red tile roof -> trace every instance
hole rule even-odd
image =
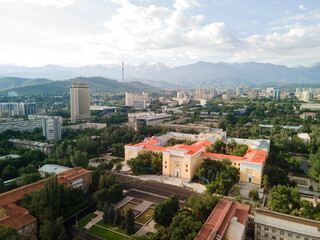
[[[0,206],[3,206],[9,203],[14,203],[22,199],[23,195],[32,191],[36,190],[40,190],[43,186],[44,182],[50,178],[46,178],[48,179],[43,179],[34,183],[29,184],[13,190],[0,194]],[[91,173],[92,171],[87,170],[81,167],[76,167],[57,174],[58,182],[62,184],[66,182],[71,181],[80,177]]]
[[[33,222],[36,222],[37,219],[30,214],[28,210],[11,203],[10,203],[5,206],[4,207],[5,212],[6,216],[0,219],[0,224],[13,226],[13,227],[17,229],[17,230]]]
[[[13,190],[0,194],[0,207],[8,204],[9,203],[13,203],[18,201],[21,200],[23,195],[32,191],[36,190],[40,190],[43,186],[44,182],[48,179],[44,179],[33,183],[29,184]]]
[[[237,217],[237,221],[242,224],[245,224],[246,220],[248,214],[250,209],[250,205],[247,205],[239,203],[234,203],[227,200],[221,199],[214,209],[197,235],[195,240],[207,240],[216,239],[217,236],[219,239],[223,239],[227,231],[230,222],[233,217]]]
[[[263,165],[266,159],[266,152],[263,150],[252,149],[248,149],[248,151],[246,155],[245,154],[244,159],[243,161],[247,162],[256,163]]]

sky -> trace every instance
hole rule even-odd
[[[120,64],[122,57],[126,64],[155,63],[159,62],[176,66],[202,61],[235,63],[252,61],[285,65],[290,67],[295,66],[312,66],[320,61],[320,0],[134,0],[0,0],[0,64],[10,64],[24,66],[41,66],[50,64],[66,66],[79,66],[101,64]]]

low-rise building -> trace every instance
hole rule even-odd
[[[52,154],[54,151],[54,144],[52,144],[41,142],[31,141],[29,140],[13,139],[8,140],[13,143],[15,147],[21,147],[28,148],[34,150],[38,150],[48,155]]]
[[[64,126],[62,129],[67,129],[82,130],[89,128],[100,129],[106,128],[107,126],[107,124],[105,123],[84,123],[82,124],[72,125],[68,126]]]
[[[109,115],[117,113],[118,109],[118,107],[101,106],[90,106],[90,110],[93,111],[97,111],[105,115]]]
[[[164,135],[147,139],[143,142],[134,145],[130,144],[125,146],[125,161],[138,156],[140,154],[149,151],[158,152],[162,152],[163,156],[162,166],[162,175],[172,177],[181,178],[184,182],[188,182],[192,180],[197,170],[203,161],[208,158],[220,161],[227,159],[231,161],[232,165],[240,169],[240,182],[251,183],[261,185],[263,175],[265,170],[266,160],[270,146],[270,141],[260,139],[252,140],[248,139],[230,138],[225,137],[225,131],[223,135],[220,131],[213,131],[211,132],[197,134],[185,134],[173,132],[170,132]],[[206,148],[214,144],[218,140],[222,140],[227,143],[234,141],[239,144],[245,144],[250,148],[244,157],[233,156],[206,152]],[[173,146],[165,147],[164,146],[171,138],[179,140],[186,139],[186,140],[195,141],[195,143],[191,145],[178,144]]]
[[[34,236],[36,235],[37,229],[37,219],[31,215],[27,209],[23,208],[12,203],[10,203],[4,206],[0,206],[0,224],[5,225],[9,225],[13,227],[17,230],[21,237],[21,239],[29,239]]]
[[[41,177],[45,177],[47,173],[48,175],[49,173],[49,175],[53,173],[56,174],[58,174],[62,172],[70,169],[69,167],[61,166],[62,165],[50,164],[46,164],[44,165],[38,169],[39,173],[40,173]]]
[[[258,209],[254,217],[254,225],[255,223],[254,232],[254,240],[265,240],[269,239],[286,240],[298,239],[307,240],[316,240],[320,239],[320,222],[291,215],[272,211],[263,209]]]
[[[197,235],[195,240],[245,240],[246,234],[248,215],[250,211],[250,205],[239,203],[235,203],[227,200],[221,199],[212,212]]]
[[[297,136],[299,138],[305,143],[307,144],[310,143],[311,139],[308,133],[298,133]]]
[[[18,233],[21,235],[21,239],[25,239],[30,238],[36,233],[37,227],[37,219],[30,214],[28,210],[23,208],[18,205],[24,194],[30,193],[32,191],[37,191],[44,187],[44,182],[51,178],[47,178],[24,186],[10,191],[5,192],[0,195],[0,224],[8,225],[12,226],[17,229]],[[89,187],[92,183],[92,171],[87,170],[81,167],[76,167],[71,169],[61,172],[57,174],[57,180],[59,184],[63,184],[70,188],[75,188],[79,187],[84,190],[84,193],[88,191]]]
[[[304,103],[306,104],[301,104],[300,109],[301,110],[305,109],[314,110],[318,110],[319,112],[320,108],[320,104],[318,103]]]
[[[315,112],[302,112],[304,113],[300,114],[300,118],[305,119],[312,118],[310,119],[316,120],[317,118],[316,117],[317,113]]]

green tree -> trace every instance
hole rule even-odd
[[[220,198],[216,197],[211,194],[207,193],[203,193],[199,195],[194,195],[190,197],[185,201],[185,205],[191,208],[194,218],[204,223],[218,202],[219,202]]]
[[[274,210],[279,211],[285,213],[290,213],[292,210],[301,208],[300,207],[300,194],[298,188],[292,188],[282,185],[278,185],[273,187],[272,192],[270,196],[271,197],[270,202],[270,206],[271,210]]]
[[[125,227],[126,233],[130,235],[134,233],[134,217],[133,210],[130,208],[127,212],[125,216]]]
[[[122,216],[121,211],[118,207],[117,209],[115,209],[114,224],[116,226],[120,226],[122,221]]]
[[[258,201],[259,199],[259,194],[258,189],[251,189],[249,192],[249,196],[252,200],[253,201]]]
[[[118,163],[116,166],[116,171],[119,173],[122,169],[123,166],[122,163]]]
[[[15,178],[19,176],[18,170],[13,166],[12,165],[8,165],[3,169],[2,174],[2,179],[5,180],[9,180]]]
[[[20,240],[21,237],[20,236],[15,228],[11,226],[5,225],[0,224],[0,239],[7,240]]]
[[[172,219],[178,210],[179,209],[179,205],[178,199],[176,195],[171,195],[170,197],[163,202],[157,205],[154,211],[153,218],[157,223],[163,226],[169,226],[172,220]]]
[[[0,193],[2,193],[6,191],[6,188],[2,179],[0,177]]]
[[[181,240],[185,239],[188,240],[194,240],[197,234],[200,230],[203,224],[199,221],[197,221],[192,217],[192,213],[188,211],[183,211],[179,213],[173,218],[169,228],[171,232],[171,236],[170,240]]]
[[[263,185],[264,189],[268,191],[270,188],[269,176],[266,174],[263,176]]]
[[[114,209],[114,205],[112,204],[111,204],[108,209],[108,224],[111,224],[111,226],[114,222],[114,215],[115,217],[114,211],[115,213]]]
[[[310,169],[308,171],[309,176],[314,179],[318,181],[319,183],[320,179],[320,151],[319,151],[315,154],[310,154],[309,159],[309,161],[311,165]]]

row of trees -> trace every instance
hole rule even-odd
[[[119,208],[115,209],[113,204],[107,204],[104,210],[103,217],[103,223],[115,226],[120,227],[125,230],[128,235],[130,235],[134,234],[134,219],[135,217],[132,209],[131,208],[126,212],[122,215],[121,211]]]

